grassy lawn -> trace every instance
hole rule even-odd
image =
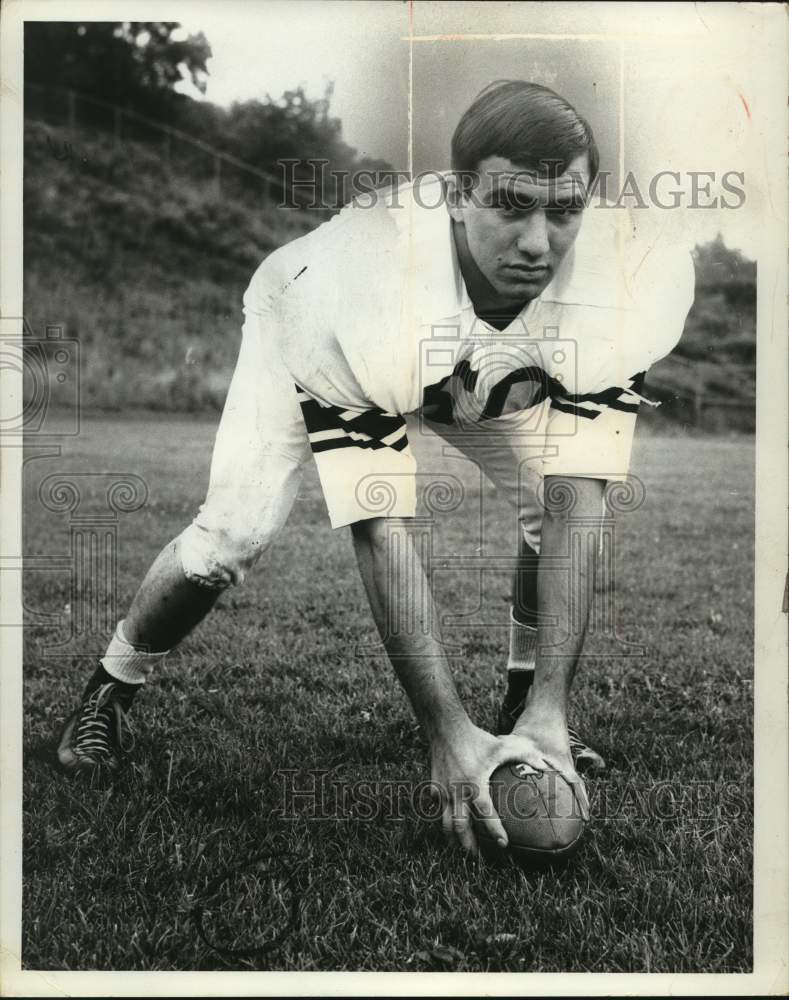
[[[107,639],[101,624],[68,638],[88,593],[72,593],[68,569],[56,565],[27,573],[25,866],[23,964],[34,969],[199,970],[222,969],[461,971],[746,972],[752,965],[752,678],[753,446],[749,440],[642,437],[632,467],[648,487],[644,505],[618,519],[615,585],[601,580],[599,600],[615,597],[617,636],[593,634],[577,678],[572,711],[583,733],[609,760],[609,772],[589,785],[595,820],[572,867],[556,875],[530,875],[469,860],[444,850],[441,834],[420,809],[408,808],[407,790],[426,778],[426,744],[385,659],[369,648],[375,638],[347,531],[331,532],[313,469],[309,472],[285,532],[243,588],[224,594],[214,614],[169,657],[132,712],[137,741],[132,763],[113,788],[66,782],[51,766],[52,739]],[[45,509],[36,490],[52,473],[135,473],[150,491],[144,508],[118,516],[116,607],[121,615],[156,552],[186,525],[204,496],[214,424],[192,419],[117,418],[85,420],[81,435],[64,443],[62,456],[28,460],[26,553],[64,558],[69,552],[69,514]],[[508,572],[472,569],[438,571],[435,590],[451,620],[445,634],[460,647],[454,666],[459,690],[476,722],[491,727],[506,662]],[[435,519],[435,556],[509,555],[516,533],[500,498],[471,481],[463,508]],[[272,951],[247,958],[219,955],[203,942],[193,917],[198,909],[206,936],[230,949],[255,948],[288,927],[295,898],[301,921]],[[419,441],[423,469],[458,474],[466,467],[431,440]],[[101,483],[82,476],[83,514],[101,510]],[[326,772],[320,802],[289,794],[319,781],[314,771]],[[230,868],[241,869],[219,887],[214,880]],[[47,625],[38,615],[60,615]]]

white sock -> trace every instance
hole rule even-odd
[[[524,625],[516,621],[511,608],[510,612],[509,655],[507,666],[508,671],[534,671],[536,663],[537,627]]]
[[[106,672],[119,681],[130,684],[143,684],[153,671],[154,667],[168,651],[153,653],[149,653],[138,649],[128,642],[123,631],[123,621],[120,621],[110,642],[107,651],[101,661]]]

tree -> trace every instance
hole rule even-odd
[[[175,83],[187,78],[201,91],[205,90],[211,48],[203,34],[182,37],[180,26],[173,22],[25,22],[25,82],[71,89],[160,117],[168,117],[183,99],[174,89]]]
[[[332,88],[329,84],[322,98],[310,99],[301,87],[285,91],[281,98],[275,100],[269,94],[263,102],[255,100],[234,103],[228,111],[224,124],[223,146],[245,160],[282,176],[281,161],[298,160],[299,164],[287,171],[288,176],[315,183],[317,200],[329,207],[337,207],[353,194],[349,184],[331,175],[332,171],[350,174],[362,168],[369,171],[391,172],[391,167],[384,161],[358,156],[357,151],[342,139],[342,120],[329,114]],[[325,167],[321,168],[315,164],[325,160]]]
[[[392,173],[386,162],[361,156],[342,139],[342,121],[330,113],[331,84],[321,98],[311,99],[301,87],[285,91],[281,98],[238,102],[229,109],[193,99],[174,90],[179,81],[186,80],[205,93],[211,47],[203,34],[189,36],[174,22],[27,22],[25,26],[25,83],[75,91],[111,104],[128,108],[176,128],[283,179],[286,175],[281,160],[300,161],[286,176],[315,184],[315,197],[320,204],[333,209],[348,201],[355,192],[350,183],[340,178],[358,171]],[[103,130],[114,128],[113,114],[102,106],[95,107],[86,101],[79,106],[79,126]],[[134,135],[126,122],[123,137],[146,138],[144,126]],[[32,94],[27,108],[32,117],[36,117]],[[63,122],[63,104],[59,102],[56,113]],[[325,161],[324,169],[315,165],[316,161]],[[208,159],[198,161],[211,169]]]

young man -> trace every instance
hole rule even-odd
[[[294,500],[305,461],[314,456],[333,528],[350,525],[359,568],[387,653],[430,743],[431,776],[445,792],[442,825],[449,839],[475,851],[474,814],[500,844],[507,839],[487,792],[490,775],[502,763],[521,761],[538,770],[555,766],[573,785],[585,809],[586,795],[577,769],[600,759],[567,732],[567,701],[589,611],[593,565],[576,558],[567,572],[551,571],[551,561],[567,553],[572,517],[599,524],[605,482],[626,476],[643,372],[677,343],[692,296],[693,271],[689,256],[646,245],[621,225],[616,211],[595,210],[581,228],[586,193],[597,172],[598,154],[590,127],[561,96],[534,84],[506,81],[484,91],[464,115],[452,139],[453,174],[348,208],[324,226],[268,256],[246,291],[243,343],[216,439],[208,495],[193,523],[158,555],[61,737],[59,760],[70,771],[118,767],[125,711],[159,659],[204,617],[225,587],[240,583],[283,525]],[[499,738],[473,725],[459,699],[440,638],[439,617],[408,526],[416,508],[416,468],[403,416],[415,412],[478,463],[516,509],[522,533],[523,570],[516,579],[510,686],[501,715]],[[450,347],[428,353],[436,332],[450,330]]]

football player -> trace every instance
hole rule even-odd
[[[579,772],[604,762],[568,728],[568,698],[589,614],[594,567],[584,555],[562,573],[551,569],[568,551],[573,519],[600,524],[606,482],[625,478],[645,370],[675,346],[693,297],[693,268],[689,254],[645,240],[614,208],[586,205],[599,163],[593,131],[566,99],[532,82],[506,81],[488,87],[464,114],[452,139],[452,171],[354,204],[314,231],[273,252],[256,271],[244,298],[245,323],[237,365],[216,437],[207,496],[191,524],[157,556],[62,733],[58,760],[71,772],[118,768],[123,753],[126,712],[162,657],[200,622],[226,587],[240,584],[283,526],[297,493],[304,463],[314,458],[333,529],[350,525],[361,578],[390,660],[429,742],[432,779],[443,792],[442,825],[448,838],[475,852],[474,817],[502,847],[507,837],[487,792],[490,775],[500,764],[517,761],[559,770],[574,787],[585,811],[589,806]],[[404,416],[414,413],[480,466],[511,504],[519,521],[521,567],[514,585],[507,689],[496,736],[473,724],[456,690],[440,635],[438,611],[409,526],[417,507],[417,467]],[[427,354],[439,330],[442,350]]]

